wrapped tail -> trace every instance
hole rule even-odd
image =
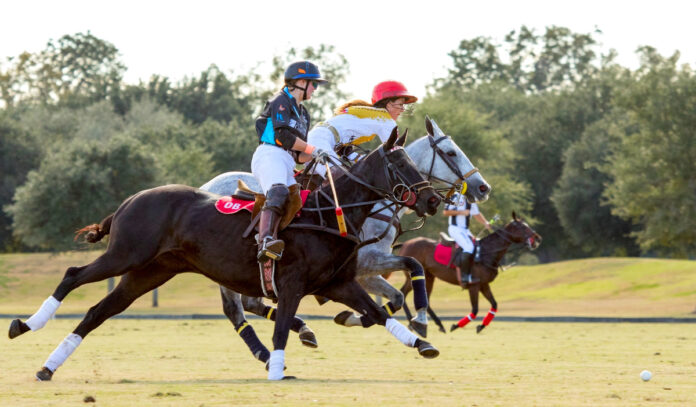
[[[90,243],[94,243],[99,242],[102,238],[110,233],[111,224],[114,216],[113,212],[103,220],[100,224],[95,224],[89,225],[77,231],[76,231],[74,240],[76,241],[81,235],[85,234],[85,240]]]

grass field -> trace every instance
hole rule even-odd
[[[310,321],[321,343],[318,349],[304,348],[293,333],[286,351],[287,374],[300,377],[296,381],[267,382],[263,365],[252,357],[227,321],[191,321],[111,320],[92,333],[56,373],[52,382],[35,382],[32,376],[59,342],[73,328],[77,321],[53,320],[41,331],[28,333],[12,341],[3,338],[0,356],[0,406],[84,405],[84,397],[93,396],[97,406],[262,406],[271,405],[304,406],[594,406],[696,406],[696,330],[692,324],[569,324],[494,322],[478,336],[471,326],[449,334],[434,333],[429,337],[442,353],[434,360],[420,359],[415,350],[401,345],[379,326],[368,329],[338,327],[330,321]],[[256,320],[255,327],[261,339],[269,345],[273,325]],[[643,383],[638,375],[644,368],[653,372],[653,380]],[[0,325],[6,327],[10,320],[0,320]]]
[[[227,320],[201,321],[110,320],[89,335],[71,358],[57,371],[53,382],[34,382],[34,374],[78,320],[52,320],[40,332],[30,332],[14,340],[2,339],[0,358],[0,406],[84,405],[84,397],[92,396],[100,406],[195,406],[234,405],[401,406],[405,405],[468,406],[696,406],[696,324],[617,324],[519,323],[495,321],[478,336],[473,324],[453,333],[441,334],[431,325],[428,339],[442,351],[439,358],[425,361],[415,350],[402,346],[381,327],[366,329],[340,327],[329,321],[309,321],[320,341],[319,350],[304,348],[292,333],[286,356],[287,373],[301,379],[269,384],[262,364],[254,360]],[[513,268],[501,274],[492,287],[499,303],[499,316],[643,316],[696,317],[696,261],[619,258],[601,258]],[[35,254],[0,255],[0,314],[32,314],[51,293],[68,266],[85,264],[97,257],[95,252],[76,252],[57,255]],[[218,286],[198,275],[180,275],[159,289],[159,308],[152,308],[149,294],[137,301],[126,313],[221,314]],[[462,316],[469,312],[468,296],[457,287],[437,282],[431,303],[441,316]],[[57,313],[83,313],[106,294],[106,281],[78,288],[65,301]],[[320,307],[309,297],[300,306],[299,314],[333,315],[345,307],[331,303]],[[271,346],[272,324],[267,321],[251,320],[262,341]],[[655,375],[650,382],[641,382],[638,374],[645,368]],[[394,276],[393,283],[399,287],[404,277]],[[481,318],[489,306],[482,301]],[[5,330],[11,320],[0,319]]]

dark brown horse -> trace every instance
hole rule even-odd
[[[81,323],[54,351],[37,374],[38,380],[50,380],[55,370],[65,361],[81,342],[84,337],[110,317],[123,311],[136,299],[182,272],[195,272],[203,275],[223,286],[248,296],[258,297],[263,295],[256,256],[257,248],[253,233],[244,238],[250,216],[221,214],[213,207],[219,195],[182,185],[170,185],[139,192],[127,199],[113,215],[91,228],[93,242],[110,233],[107,250],[93,262],[85,266],[69,268],[54,292],[34,315],[25,322],[13,320],[8,335],[13,338],[27,331],[40,329],[55,313],[60,304],[70,292],[82,285],[122,275],[119,285],[88,311]],[[339,236],[330,186],[326,186],[309,196],[308,204],[316,207],[305,211],[278,236],[287,243],[274,277],[278,291],[278,305],[273,340],[274,348],[269,361],[269,380],[284,379],[284,350],[293,319],[301,299],[308,294],[316,294],[343,303],[383,325],[404,344],[416,348],[423,357],[436,357],[439,353],[433,346],[419,339],[381,309],[355,280],[357,235],[375,200],[389,197],[395,200],[394,192],[415,194],[409,206],[421,216],[436,213],[440,200],[403,149],[405,135],[397,140],[396,128],[389,140],[337,180],[335,188],[354,239]]]
[[[491,303],[491,309],[485,318],[482,324],[477,327],[477,333],[486,327],[494,317],[497,310],[497,304],[492,293],[490,286],[497,276],[501,260],[512,243],[525,243],[530,250],[534,250],[540,245],[542,238],[513,212],[511,222],[480,240],[480,260],[472,266],[472,275],[480,279],[480,283],[472,284],[467,287],[472,308],[470,314],[451,326],[451,331],[464,326],[475,319],[478,312],[478,305],[479,291]],[[434,281],[437,278],[451,284],[460,285],[454,268],[438,263],[434,258],[434,253],[438,242],[427,238],[419,237],[404,242],[399,252],[400,256],[411,256],[420,262],[425,269],[426,289],[429,298],[432,292]],[[445,327],[429,305],[428,312],[438,326],[441,332],[445,332]],[[411,290],[411,281],[407,274],[406,281],[401,289],[405,297]],[[411,316],[408,307],[404,302],[404,310],[409,320]]]

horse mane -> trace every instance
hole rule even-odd
[[[363,100],[357,99],[355,99],[345,103],[339,107],[334,111],[334,114],[337,115],[346,113],[346,109],[353,106],[362,106],[373,107],[373,105]]]

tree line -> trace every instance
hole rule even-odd
[[[524,216],[545,239],[536,255],[541,262],[592,256],[638,256],[693,257],[696,240],[696,79],[690,64],[678,65],[679,53],[664,57],[648,46],[639,47],[640,66],[633,70],[616,63],[616,52],[599,53],[598,33],[575,33],[566,28],[553,26],[540,33],[524,27],[510,32],[501,42],[483,37],[462,40],[449,54],[452,64],[446,76],[433,79],[426,97],[418,103],[412,116],[400,119],[400,126],[411,128],[411,135],[424,135],[423,119],[426,113],[457,142],[493,187],[490,200],[480,206],[489,219],[497,213],[506,221],[513,209]],[[302,58],[315,60],[331,83],[315,95],[309,107],[314,124],[329,115],[332,109],[347,99],[340,87],[349,72],[349,62],[331,46],[291,50],[264,63],[272,65],[270,77],[261,77],[259,68],[244,72],[221,72],[214,64],[197,76],[175,82],[155,73],[148,81],[130,85],[122,80],[125,68],[114,45],[89,33],[70,34],[49,42],[44,50],[12,57],[0,64],[0,209],[0,251],[9,252],[36,250],[58,251],[79,248],[72,238],[74,230],[102,219],[132,193],[161,184],[178,183],[199,186],[217,174],[233,170],[248,171],[257,140],[252,123],[267,97],[279,88],[284,67],[290,61]],[[434,236],[446,226],[443,216],[435,216],[416,234]]]

